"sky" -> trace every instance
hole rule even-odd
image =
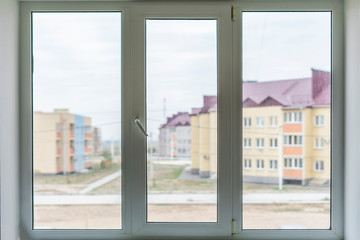
[[[69,108],[71,113],[92,117],[92,125],[101,127],[104,139],[120,139],[121,133],[121,13],[33,13],[33,36],[34,66],[33,85],[34,111],[52,112],[54,108]],[[158,127],[165,121],[164,114],[168,117],[180,111],[190,111],[192,107],[201,107],[203,95],[216,95],[217,91],[217,20],[146,20],[146,71],[148,131],[155,141],[158,136]],[[311,76],[311,68],[330,71],[330,13],[252,13],[243,14],[243,79],[263,81],[287,79]]]

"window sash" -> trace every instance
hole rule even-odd
[[[263,128],[265,123],[265,121],[264,117],[257,117],[256,120],[256,127],[261,128]]]
[[[218,63],[218,79],[223,79],[217,82],[218,86],[218,158],[223,160],[218,162],[218,189],[217,208],[218,222],[213,223],[209,222],[193,223],[147,223],[147,217],[146,174],[143,173],[146,168],[146,158],[145,151],[132,151],[133,164],[138,167],[132,169],[135,177],[132,187],[132,197],[137,200],[132,202],[132,229],[138,236],[156,236],[160,235],[171,236],[202,236],[208,234],[215,236],[231,236],[231,228],[232,210],[227,207],[231,204],[230,189],[226,189],[231,183],[230,177],[225,175],[231,171],[231,144],[225,144],[230,142],[231,132],[231,111],[228,107],[231,101],[231,47],[231,30],[229,27],[231,17],[227,7],[222,4],[209,5],[205,7],[202,4],[189,6],[187,3],[177,3],[176,7],[168,5],[163,6],[148,4],[142,4],[136,7],[136,12],[132,12],[133,16],[132,26],[133,28],[133,35],[136,40],[132,42],[133,57],[132,62],[137,66],[132,73],[132,116],[138,116],[146,129],[146,105],[146,99],[143,93],[146,92],[145,53],[146,40],[145,33],[145,23],[146,19],[217,19],[218,29],[217,35]],[[132,127],[132,146],[146,146],[146,140],[136,127]],[[241,123],[241,119],[237,122]]]
[[[285,112],[284,115],[284,123],[302,123],[302,112]]]

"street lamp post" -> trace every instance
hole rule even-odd
[[[279,128],[278,137],[278,155],[279,163],[278,167],[279,171],[279,190],[282,190],[283,188],[283,163],[282,158],[283,160],[282,153],[282,127],[280,124]]]

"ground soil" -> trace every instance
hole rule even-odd
[[[244,205],[243,211],[244,229],[268,229],[291,228],[324,229],[328,229],[330,224],[330,219],[329,204],[264,204],[250,205]],[[36,206],[34,210],[34,225],[35,229],[40,228],[51,229],[49,228],[64,229],[116,229],[121,228],[121,207],[118,205],[77,205],[75,206]],[[216,205],[193,205],[186,204],[182,205],[150,205],[148,209],[148,221],[153,222],[215,222],[217,218],[216,213]]]

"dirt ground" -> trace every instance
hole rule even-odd
[[[261,204],[257,205],[244,205],[243,216],[244,229],[269,229],[290,228],[325,229],[329,228],[330,220],[329,204]],[[75,206],[36,206],[34,210],[34,225],[35,229],[48,229],[52,228],[61,229],[116,229],[121,228],[121,206],[117,205],[79,205]],[[217,218],[216,209],[216,205],[150,205],[148,210],[149,222],[215,222]]]

